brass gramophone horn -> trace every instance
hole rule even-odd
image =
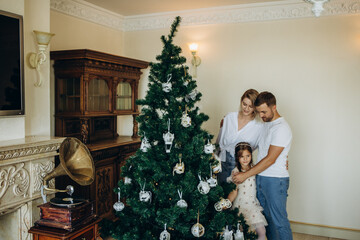
[[[62,143],[59,150],[59,155],[60,163],[58,167],[44,177],[43,182],[44,189],[53,192],[67,192],[72,195],[73,190],[73,186],[68,186],[66,190],[59,190],[54,188],[48,188],[48,181],[55,177],[63,175],[67,175],[73,180],[80,185],[84,186],[89,185],[94,181],[95,175],[95,169],[93,160],[91,155],[88,149],[81,141],[76,138],[72,138],[68,137]]]

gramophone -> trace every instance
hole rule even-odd
[[[48,187],[48,182],[52,179],[59,176],[67,175],[74,181],[80,185],[84,186],[89,185],[94,181],[95,173],[94,163],[91,155],[88,149],[81,141],[76,138],[66,138],[62,143],[59,150],[59,155],[60,163],[54,170],[44,177],[43,181],[43,185],[41,189],[41,194],[44,202],[45,203],[39,206],[40,210],[40,220],[34,223],[37,226],[44,226],[64,229],[70,231],[74,230],[79,225],[81,225],[91,221],[96,217],[93,212],[93,207],[92,203],[86,200],[73,198],[74,187],[70,185],[64,190],[57,189]],[[64,192],[68,194],[68,196],[63,198],[52,198],[48,204],[46,198],[46,192]]]

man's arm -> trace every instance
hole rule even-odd
[[[236,175],[233,176],[233,182],[237,184],[244,182],[246,179],[263,171],[269,167],[276,162],[276,160],[284,149],[284,147],[282,147],[270,145],[267,156],[264,158],[258,163],[248,171],[244,173],[241,172]]]

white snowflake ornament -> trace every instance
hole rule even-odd
[[[170,240],[170,236],[171,237],[169,232],[168,232],[166,228],[166,224],[164,224],[164,231],[162,231],[160,235],[159,240]]]

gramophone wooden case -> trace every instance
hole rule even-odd
[[[51,227],[68,230],[69,231],[73,231],[80,224],[85,225],[91,221],[96,217],[93,211],[93,206],[90,202],[86,201],[78,206],[68,207],[63,207],[55,206],[50,203],[46,203],[39,206],[40,210],[40,219],[35,224],[35,226],[44,226]]]

